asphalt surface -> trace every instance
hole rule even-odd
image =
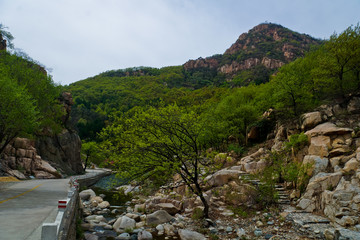
[[[68,183],[70,179],[55,179],[53,180],[32,180],[8,183],[0,183],[0,240],[40,240],[42,223],[47,222],[49,223],[54,222],[57,214],[57,208],[58,200],[66,199],[69,187]]]

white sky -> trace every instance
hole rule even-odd
[[[139,66],[158,67],[180,65],[191,59],[222,53],[235,42],[240,34],[265,21],[280,24],[292,30],[322,39],[327,38],[335,31],[339,33],[352,24],[357,24],[360,20],[360,0],[221,0],[0,0],[0,21],[13,34],[15,47],[23,50],[33,58],[52,70],[54,81],[63,85],[87,78],[108,70]]]

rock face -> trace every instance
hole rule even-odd
[[[79,137],[76,133],[63,130],[62,134],[52,137],[46,137],[46,136],[38,138],[36,142],[36,147],[38,151],[42,158],[54,164],[55,166],[63,171],[67,174],[78,174],[83,172],[83,170],[80,153],[81,149],[81,141]]]
[[[26,177],[31,175],[37,178],[42,179],[60,178],[61,174],[57,172],[57,170],[46,161],[39,156],[37,150],[34,146],[35,145],[34,141],[24,138],[17,138],[5,148],[2,161],[1,170],[4,174],[10,175],[16,177],[20,179],[26,179]]]
[[[308,175],[313,176],[310,180],[305,192],[298,202],[297,207],[310,212],[317,211],[322,211],[333,222],[343,227],[351,227],[360,224],[360,142],[355,129],[357,128],[356,121],[346,120],[347,124],[338,120],[342,127],[337,126],[334,122],[328,122],[320,123],[325,119],[334,119],[338,116],[345,113],[356,114],[352,117],[358,120],[358,97],[353,97],[346,104],[338,104],[331,106],[321,106],[318,112],[307,113],[303,115],[302,130],[310,129],[305,133],[310,141],[310,145],[308,149],[308,153],[303,160],[303,165],[307,164],[311,166],[308,170]],[[344,127],[344,126],[351,126],[354,128]]]

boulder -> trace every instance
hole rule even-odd
[[[352,171],[356,172],[360,167],[360,162],[355,158],[350,159],[348,162],[346,162],[344,167],[343,170],[345,173],[348,173]]]
[[[110,203],[108,201],[104,201],[100,203],[99,202],[98,207],[102,209],[107,208],[111,207],[110,206]]]
[[[309,166],[308,173],[309,176],[312,176],[325,171],[328,165],[329,161],[327,158],[322,158],[318,156],[314,155],[307,155],[304,157],[303,164],[304,166],[308,165]]]
[[[120,232],[120,226],[122,219],[122,217],[119,217],[114,223],[112,227],[113,227],[113,228],[116,232]]]
[[[175,234],[175,229],[173,225],[169,224],[165,224],[163,225],[165,233],[167,236],[174,236]]]
[[[25,180],[26,178],[26,176],[21,172],[17,170],[12,170],[10,169],[6,171],[8,172],[6,173],[10,174],[10,175],[15,177],[21,180]]]
[[[342,176],[342,172],[338,172],[334,173],[319,173],[310,179],[309,183],[303,196],[297,206],[298,207],[304,210],[311,212],[315,210],[316,209],[321,209],[320,205],[321,201],[320,196],[325,190],[335,188],[338,184]]]
[[[86,189],[88,190],[84,190],[79,193],[79,195],[81,199],[81,200],[86,201],[96,196],[95,192],[91,189]]]
[[[164,210],[159,210],[151,214],[147,215],[146,222],[146,224],[151,226],[165,223],[170,221],[170,220],[174,218],[170,215]]]
[[[149,232],[145,230],[144,230],[140,232],[139,232],[138,236],[138,240],[152,240],[153,238],[152,234]]]
[[[38,160],[34,161],[33,162],[35,166],[33,167],[37,170],[39,170],[47,172],[53,175],[57,178],[61,178],[61,174],[53,167],[47,162],[41,159],[36,159]]]
[[[84,234],[85,240],[97,240],[100,238],[98,236],[90,233],[86,233]]]
[[[33,171],[33,172],[35,176],[35,178],[40,179],[53,179],[58,178],[52,174],[48,172],[42,171]]]
[[[169,213],[169,214],[174,215],[179,212],[180,212],[180,209],[175,206],[171,203],[160,203],[158,204],[157,204],[155,208],[160,210],[164,210]]]
[[[183,240],[206,240],[205,236],[204,235],[194,231],[181,229],[178,231],[180,239]]]
[[[99,196],[95,196],[90,199],[91,202],[95,202],[98,203],[98,204],[103,202],[103,199]]]
[[[211,187],[215,187],[224,185],[225,184],[234,179],[237,179],[239,176],[241,172],[241,171],[227,169],[223,169],[218,171],[212,175],[209,175],[209,176],[205,178],[205,182],[207,182],[207,185]]]
[[[331,149],[331,140],[329,136],[325,136],[319,135],[321,136],[312,137],[310,141],[310,145],[308,150],[308,154],[311,155],[316,155],[322,157],[327,157],[329,154],[329,149]]]
[[[130,240],[131,238],[130,234],[128,233],[122,233],[117,237],[114,239],[121,240]]]
[[[135,220],[130,218],[126,216],[123,216],[121,220],[121,222],[119,228],[124,230],[127,229],[134,229],[136,224],[136,221]]]
[[[306,113],[302,115],[302,122],[301,129],[304,130],[310,129],[314,127],[320,123],[322,122],[322,116],[320,112],[309,112],[311,113]]]
[[[342,135],[347,134],[352,132],[353,130],[349,128],[342,128],[338,127],[334,124],[329,122],[325,122],[306,132],[304,133],[308,136],[311,137],[315,137],[321,135],[327,136],[334,135]]]

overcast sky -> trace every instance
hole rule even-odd
[[[0,0],[0,21],[13,34],[15,47],[21,49],[33,58],[53,70],[51,74],[56,82],[64,85],[87,78],[108,70],[139,66],[161,67],[165,66],[180,65],[191,59],[222,53],[235,42],[240,34],[265,21],[277,23],[297,32],[306,33],[317,38],[326,39],[335,31],[339,33],[351,25],[360,21],[360,0]]]

